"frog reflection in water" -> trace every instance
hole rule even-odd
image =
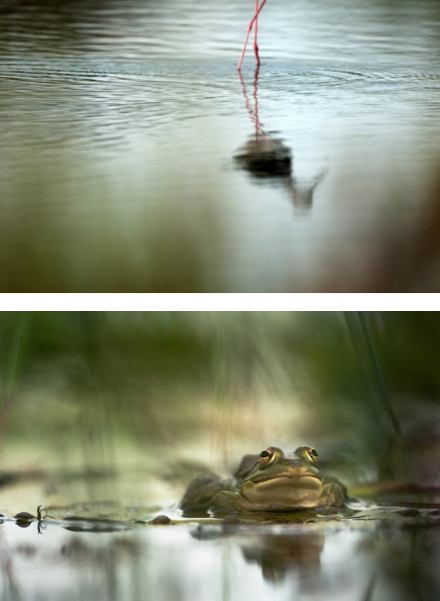
[[[181,502],[181,509],[188,511],[207,509],[221,513],[232,513],[252,511],[257,512],[290,512],[300,509],[313,508],[332,512],[343,507],[347,498],[346,489],[338,480],[323,475],[317,468],[318,453],[311,446],[301,446],[292,453],[285,455],[282,450],[276,447],[268,447],[258,455],[245,455],[233,479],[225,479],[211,473],[200,475],[191,482]]]

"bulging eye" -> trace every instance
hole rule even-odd
[[[311,447],[308,453],[310,459],[316,464],[318,460],[318,454],[316,450],[312,448]]]
[[[260,465],[266,465],[270,463],[274,456],[274,450],[272,447],[268,447],[260,453],[260,460],[259,458]]]

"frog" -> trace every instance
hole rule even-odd
[[[317,468],[318,452],[311,446],[304,445],[297,448],[293,453],[285,454],[280,448],[272,446],[267,447],[258,455],[245,455],[232,478],[224,478],[212,473],[201,474],[190,483],[179,505],[183,512],[208,511],[212,513],[271,512],[289,512],[301,510],[323,510],[327,512],[335,512],[344,507],[348,498],[347,491],[344,485],[336,479],[322,474]]]

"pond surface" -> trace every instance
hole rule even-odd
[[[440,553],[440,538],[436,518],[423,524],[412,518],[401,518],[392,522],[376,520],[361,522],[329,522],[325,524],[232,526],[203,521],[177,525],[156,526],[69,517],[58,521],[33,522],[23,529],[8,518],[0,526],[1,555],[0,584],[4,600],[33,599],[122,599],[134,600],[149,598],[166,601],[189,600],[294,599],[391,600],[436,599],[440,592],[440,584],[435,567]]]
[[[311,600],[407,601],[438,599],[440,584],[437,568],[440,554],[440,508],[438,488],[364,486],[366,500],[354,492],[346,506],[330,514],[325,509],[266,513],[253,511],[224,515],[223,519],[201,512],[190,517],[179,509],[176,495],[163,502],[167,478],[163,475],[163,487],[143,473],[131,474],[126,471],[121,473],[126,482],[115,476],[76,472],[74,480],[67,475],[28,473],[28,478],[2,485],[0,498],[0,584],[1,598],[6,601],[95,599],[99,601],[125,599],[132,601],[152,598],[165,601],[246,600]]]
[[[436,270],[437,193],[430,193],[439,161],[440,5],[436,0],[363,2],[359,0],[269,0],[260,15],[259,40],[262,65],[257,72],[250,43],[240,77],[236,67],[253,5],[252,0],[231,0],[221,3],[188,0],[73,2],[58,3],[29,1],[3,3],[0,9],[0,222],[0,290],[5,292],[38,291],[167,291],[242,292],[341,290],[439,290]]]

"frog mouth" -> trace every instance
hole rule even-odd
[[[322,479],[319,476],[312,473],[306,473],[298,475],[299,474],[291,474],[287,471],[283,472],[265,478],[261,480],[253,480],[254,485],[260,485],[266,482],[272,482],[275,480],[279,480],[286,479],[291,481],[296,480],[300,480],[305,478],[310,479],[314,479],[322,483]]]
[[[249,482],[244,484],[241,492],[249,501],[259,507],[276,509],[281,508],[314,507],[321,495],[323,487],[321,478],[313,474],[309,474],[290,476],[287,474],[279,474],[259,482]]]

